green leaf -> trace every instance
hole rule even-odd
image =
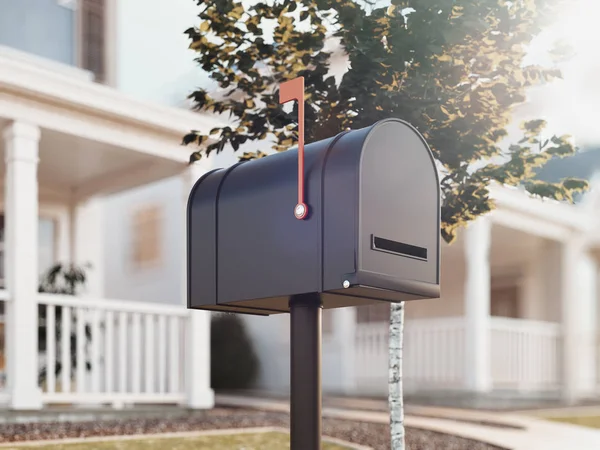
[[[344,130],[364,128],[381,119],[395,117],[405,120],[420,130],[446,174],[442,182],[442,235],[446,241],[453,242],[460,228],[495,207],[487,191],[492,181],[523,187],[536,195],[571,202],[582,183],[570,180],[555,184],[542,183],[535,178],[537,170],[553,158],[568,157],[577,151],[566,136],[545,136],[546,122],[540,118],[522,123],[521,133],[505,152],[498,143],[506,137],[515,107],[525,101],[527,86],[547,82],[560,76],[560,71],[524,64],[525,50],[541,30],[542,18],[556,15],[549,2],[535,1],[512,2],[509,9],[503,0],[466,1],[458,0],[392,0],[391,4],[369,3],[369,7],[354,0],[257,2],[246,9],[242,4],[231,0],[217,0],[213,2],[198,2],[200,29],[187,28],[186,32],[197,63],[227,95],[217,102],[204,90],[198,89],[190,95],[195,110],[227,115],[233,126],[212,129],[210,135],[219,135],[219,141],[208,143],[208,137],[199,132],[190,132],[183,139],[184,144],[202,145],[203,157],[222,150],[227,144],[250,159],[258,155],[248,151],[257,140],[273,139],[275,151],[284,151],[294,146],[297,138],[297,104],[291,113],[286,113],[278,102],[277,86],[285,80],[300,76],[305,77],[305,140],[311,142],[331,137]],[[339,83],[330,75],[331,55],[324,51],[325,37],[332,24],[349,64]],[[267,20],[275,24],[272,43],[259,36]],[[218,40],[209,40],[204,33],[215,34]],[[300,20],[294,20],[289,13],[299,13]],[[489,165],[490,160],[503,162]]]

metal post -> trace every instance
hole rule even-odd
[[[321,450],[321,377],[322,303],[319,293],[294,296],[290,299],[291,325],[291,402],[290,414],[291,434],[291,450]]]

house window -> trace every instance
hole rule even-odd
[[[157,265],[161,259],[161,235],[162,215],[159,207],[154,205],[138,209],[133,215],[132,228],[132,261],[135,268],[144,268]]]
[[[81,0],[80,3],[80,63],[81,67],[94,73],[96,81],[102,83],[106,81],[106,34],[105,30],[106,22],[106,9],[105,0]]]

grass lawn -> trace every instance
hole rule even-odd
[[[577,425],[593,428],[600,428],[600,416],[596,416],[592,415],[588,416],[582,415],[581,416],[561,417],[553,417],[547,418],[547,420]]]
[[[289,434],[277,432],[266,432],[264,433],[243,433],[231,435],[218,435],[178,438],[153,438],[136,440],[126,439],[118,441],[95,441],[87,443],[76,443],[27,446],[17,446],[5,447],[5,449],[18,450],[31,450],[35,449],[44,450],[139,450],[196,450],[200,449],[207,450],[278,450],[289,449]],[[323,442],[323,450],[348,450],[348,448],[339,445]]]

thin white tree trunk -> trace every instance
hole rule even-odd
[[[405,450],[405,445],[404,415],[403,404],[402,367],[403,336],[404,316],[404,302],[391,304],[389,331],[389,394],[388,398],[390,415],[391,450]]]

